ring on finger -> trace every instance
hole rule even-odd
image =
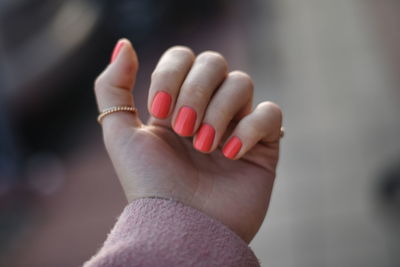
[[[108,115],[116,112],[120,112],[122,111],[134,113],[137,111],[136,108],[135,108],[131,106],[114,106],[102,110],[98,116],[97,119],[98,123],[101,124],[103,118]]]
[[[280,138],[283,138],[285,134],[285,130],[284,127],[281,127],[280,130],[280,136],[279,134]]]

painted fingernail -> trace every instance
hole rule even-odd
[[[225,144],[222,151],[226,158],[233,159],[237,154],[240,150],[242,146],[242,143],[238,137],[234,136]]]
[[[158,91],[160,92],[157,92],[153,100],[151,108],[151,112],[153,116],[162,119],[166,118],[169,112],[171,102],[172,98],[171,98],[170,94],[167,93],[163,91]]]
[[[125,43],[121,40],[119,41],[118,41],[114,48],[114,50],[113,50],[110,62],[111,63],[115,60],[124,44]]]
[[[202,151],[203,152],[207,152],[211,149],[213,142],[215,134],[215,130],[211,125],[207,124],[203,124],[198,132],[194,143],[194,147],[198,150]]]
[[[197,115],[195,110],[189,107],[185,106],[182,106],[179,111],[175,122],[174,127],[175,132],[182,136],[191,136],[193,132],[196,120]]]

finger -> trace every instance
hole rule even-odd
[[[212,95],[225,78],[227,70],[227,64],[224,58],[219,53],[209,51],[201,54],[197,57],[180,90],[176,105],[174,109],[172,123],[174,131],[181,136],[192,136],[193,134],[199,126],[207,106]]]
[[[95,81],[95,92],[98,108],[100,112],[108,108],[116,106],[131,106],[135,108],[133,96],[131,91],[135,82],[137,69],[138,69],[138,62],[136,54],[130,42],[126,39],[120,39],[114,49],[111,62]],[[136,113],[124,112],[115,112],[104,117],[102,121],[103,130],[107,131],[108,128],[119,129],[115,127],[124,127],[137,126],[141,125],[140,121]]]
[[[245,73],[238,71],[234,71],[229,73],[223,83],[213,97],[207,108],[202,124],[193,141],[194,147],[201,152],[211,152],[217,148],[226,131],[228,126],[233,119],[240,119],[251,111],[253,91],[253,84],[251,78]]]
[[[194,61],[195,57],[194,53],[189,48],[181,46],[176,46],[167,50],[163,55],[157,65],[152,75],[148,99],[148,109],[151,115],[159,120],[151,120],[153,124],[160,124],[165,126],[170,125],[170,121],[165,119],[169,117],[172,112],[175,102],[182,84]]]
[[[253,112],[243,118],[238,124],[222,149],[223,154],[230,159],[237,159],[243,156],[247,152],[253,148],[257,143],[261,141],[269,143],[273,143],[279,141],[280,137],[280,130],[282,122],[282,113],[280,108],[275,103],[269,102],[261,102]]]

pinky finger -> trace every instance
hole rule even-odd
[[[230,159],[239,159],[250,150],[259,142],[273,143],[279,141],[281,135],[282,113],[278,105],[271,102],[262,102],[257,106],[253,112],[249,114],[240,121],[225,144],[222,150],[224,156]]]

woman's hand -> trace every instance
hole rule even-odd
[[[102,124],[105,144],[129,202],[139,198],[156,196],[175,199],[195,208],[224,223],[247,242],[251,241],[261,225],[267,210],[274,180],[279,152],[279,143],[282,118],[281,110],[276,104],[269,102],[262,102],[252,111],[253,86],[251,78],[245,73],[238,71],[228,72],[227,62],[220,54],[213,52],[204,52],[196,57],[190,49],[185,47],[172,47],[164,53],[152,75],[148,101],[148,108],[152,117],[146,125],[142,123],[137,113],[123,112],[116,112],[103,117]],[[98,106],[100,111],[113,106],[135,106],[131,90],[134,85],[138,64],[136,54],[128,40],[122,38],[117,45],[110,64],[96,80],[95,89]]]

